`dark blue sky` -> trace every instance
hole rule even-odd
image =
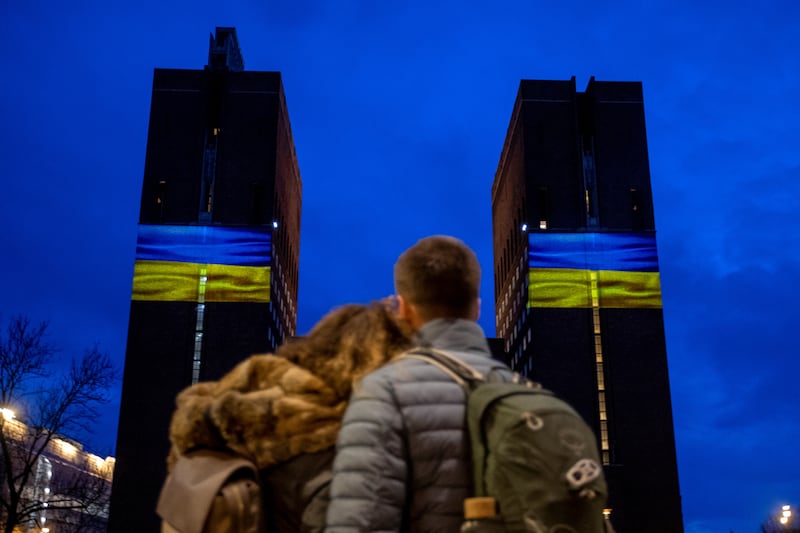
[[[19,313],[51,322],[52,341],[64,346],[63,358],[96,341],[123,365],[153,68],[202,68],[207,59],[208,34],[218,25],[237,27],[247,70],[281,70],[304,187],[300,258],[299,333],[304,333],[327,309],[345,302],[371,300],[392,292],[391,267],[398,253],[424,235],[447,232],[463,239],[478,252],[484,268],[482,326],[494,336],[490,190],[520,79],[568,79],[575,74],[580,91],[592,75],[603,81],[643,81],[680,478],[687,533],[756,531],[759,523],[782,503],[800,503],[800,421],[799,380],[800,213],[800,4],[793,0],[768,2],[620,1],[615,3],[511,1],[480,2],[424,1],[167,2],[148,0],[124,4],[86,0],[68,2],[2,2],[0,103],[2,180],[0,199],[0,319]],[[113,452],[119,396],[118,388],[90,443],[97,452]]]

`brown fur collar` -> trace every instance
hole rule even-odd
[[[177,397],[177,407],[170,424],[170,439],[172,446],[168,463],[172,465],[177,455],[197,448],[230,449],[252,459],[261,469],[284,461],[302,453],[312,453],[334,446],[347,399],[339,397],[335,391],[322,380],[308,371],[280,357],[273,355],[255,355],[242,362],[219,381],[198,383],[182,391]]]

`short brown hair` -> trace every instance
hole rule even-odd
[[[408,249],[398,259],[394,268],[395,288],[396,292],[418,308],[421,314],[427,319],[443,317],[456,318],[470,318],[479,294],[481,269],[475,253],[462,241],[450,236],[437,235],[424,238]]]

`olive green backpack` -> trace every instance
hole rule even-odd
[[[465,388],[467,395],[467,420],[471,442],[473,485],[474,497],[465,502],[465,521],[462,531],[474,532],[495,531],[522,531],[572,533],[605,533],[613,530],[603,514],[607,498],[607,488],[594,433],[573,408],[540,386],[516,374],[511,382],[495,380],[501,373],[492,371],[484,376],[452,354],[429,348],[415,348],[404,356],[424,360],[440,368]],[[470,503],[489,501],[492,509],[481,518],[470,510]]]

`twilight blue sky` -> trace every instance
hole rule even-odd
[[[391,293],[391,266],[398,253],[424,235],[447,232],[463,239],[479,253],[484,268],[482,326],[494,336],[490,190],[520,79],[567,79],[574,75],[581,91],[592,74],[600,81],[643,81],[680,478],[687,533],[750,532],[782,503],[800,504],[799,360],[800,232],[796,226],[800,203],[800,4],[795,1],[734,2],[674,0],[601,2],[472,1],[224,1],[55,2],[3,0],[0,6],[0,118],[0,160],[3,166],[0,209],[0,321],[20,312],[51,323],[51,341],[62,345],[64,358],[96,341],[123,366],[153,68],[202,68],[207,58],[208,35],[217,25],[237,27],[247,70],[281,70],[304,187],[300,261],[299,333],[304,333],[327,309],[345,302],[370,300]],[[113,453],[119,388],[90,441],[95,452]]]

